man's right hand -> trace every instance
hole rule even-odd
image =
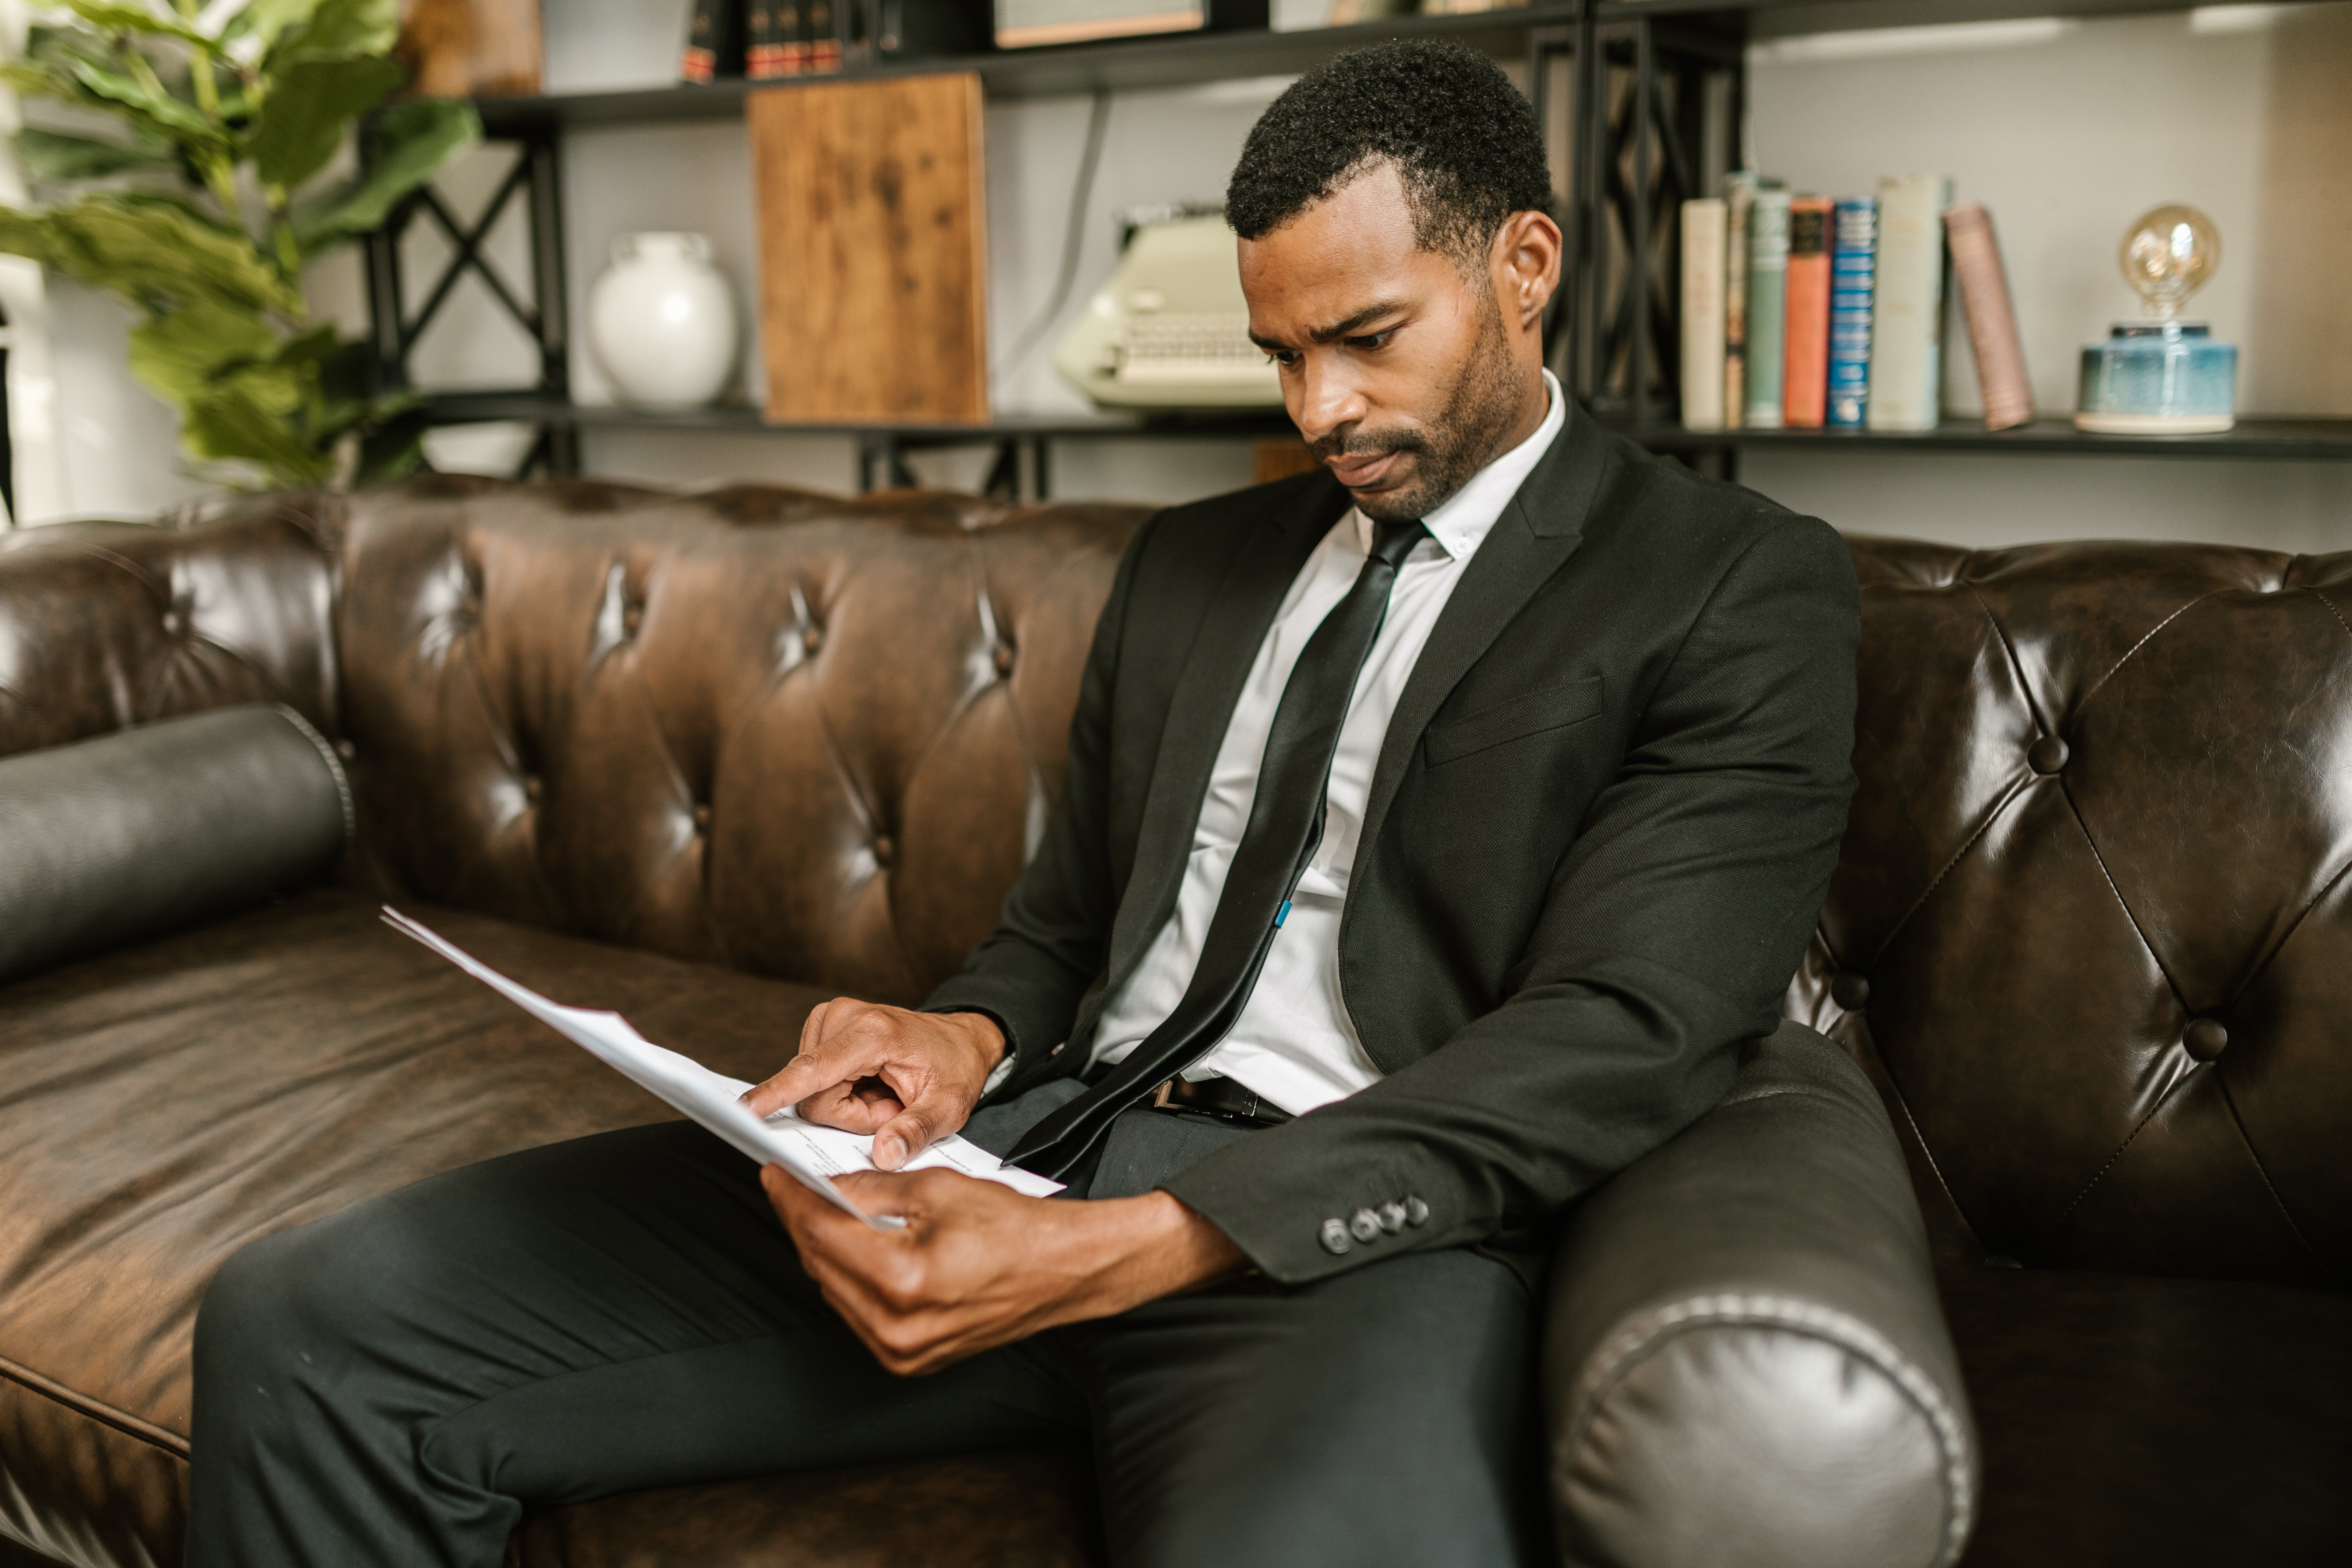
[[[928,1014],[844,997],[819,1005],[803,1025],[799,1053],[782,1070],[747,1092],[743,1101],[761,1118],[797,1104],[801,1116],[815,1123],[874,1136],[872,1157],[877,1169],[894,1172],[938,1138],[958,1131],[971,1115],[987,1078],[1006,1051],[1003,1034],[986,1016],[973,1013]]]

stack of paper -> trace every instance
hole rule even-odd
[[[382,912],[386,922],[468,973],[758,1163],[778,1164],[829,1202],[881,1230],[904,1224],[898,1216],[867,1215],[835,1188],[831,1177],[873,1168],[868,1137],[803,1121],[791,1108],[762,1121],[739,1099],[751,1087],[644,1039],[620,1015],[558,1005],[496,972],[422,925],[387,907]],[[1061,1190],[1062,1184],[1003,1163],[960,1136],[950,1135],[934,1142],[904,1167],[907,1171],[943,1168],[1008,1185],[1028,1195],[1044,1196]]]

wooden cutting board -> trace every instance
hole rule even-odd
[[[797,84],[751,94],[748,110],[761,253],[762,342],[767,375],[766,418],[774,423],[982,424],[988,420],[983,121],[982,80],[967,72],[866,80]]]

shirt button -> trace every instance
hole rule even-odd
[[[1352,1246],[1347,1227],[1340,1219],[1334,1217],[1323,1221],[1319,1232],[1319,1242],[1328,1252],[1337,1256],[1344,1255],[1351,1250]]]
[[[1381,1206],[1379,1213],[1380,1225],[1390,1234],[1396,1234],[1402,1228],[1407,1219],[1407,1211],[1402,1203],[1392,1201]]]
[[[1430,1208],[1419,1195],[1408,1195],[1403,1203],[1407,1223],[1416,1227],[1425,1225],[1430,1215]]]
[[[1349,1218],[1348,1230],[1357,1241],[1368,1244],[1379,1239],[1382,1233],[1379,1217],[1370,1208],[1359,1208]]]

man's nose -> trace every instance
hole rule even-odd
[[[1361,420],[1368,410],[1360,388],[1326,356],[1311,353],[1304,357],[1297,381],[1292,416],[1303,437],[1310,444],[1322,440],[1347,425]]]

